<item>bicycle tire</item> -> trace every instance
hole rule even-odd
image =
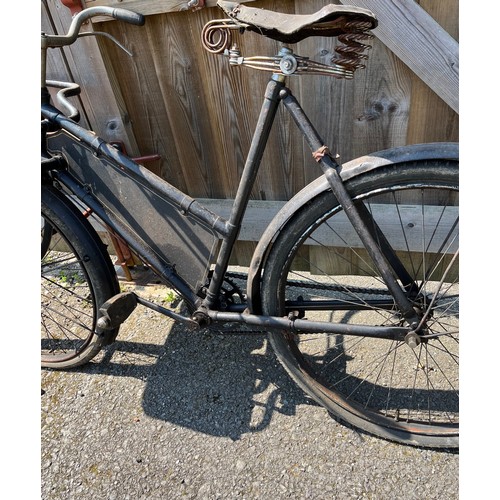
[[[96,327],[99,307],[108,299],[119,292],[118,280],[105,246],[90,223],[85,219],[72,202],[52,187],[43,186],[41,196],[42,219],[47,223],[42,228],[41,295],[41,366],[46,368],[67,369],[85,364],[95,357],[102,347],[116,337],[118,329],[104,332]],[[51,229],[50,244],[47,248],[47,233],[44,229],[48,225]]]
[[[41,259],[46,254],[50,246],[51,238],[52,238],[53,230],[52,226],[42,217],[41,238]]]
[[[368,208],[393,246],[400,245],[398,253],[407,270],[417,281],[419,288],[412,300],[422,310],[432,305],[427,323],[428,331],[437,336],[425,340],[413,349],[407,343],[347,335],[305,334],[277,331],[269,334],[270,342],[278,358],[294,381],[314,400],[325,407],[334,417],[370,434],[400,443],[433,448],[458,448],[458,261],[450,264],[458,237],[458,162],[439,160],[391,165],[354,177],[345,183],[351,197]],[[369,259],[360,248],[353,227],[345,224],[343,212],[331,191],[326,191],[298,210],[282,230],[270,250],[262,275],[262,308],[265,314],[285,316],[293,309],[291,300],[296,299],[295,305],[310,301],[304,317],[312,320],[327,313],[330,321],[364,325],[405,324],[389,293]],[[326,297],[338,307],[337,311],[314,311],[315,301]],[[424,246],[414,246],[415,234]]]

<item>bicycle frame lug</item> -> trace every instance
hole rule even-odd
[[[204,309],[205,308],[200,308],[194,312],[192,316],[192,320],[194,320],[199,326],[200,327],[206,327],[210,325],[212,321],[208,314]]]
[[[279,97],[280,99],[284,99],[288,97],[290,94],[290,90],[289,92],[288,88],[282,88],[279,93]]]

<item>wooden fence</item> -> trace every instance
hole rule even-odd
[[[49,51],[49,79],[71,79],[81,84],[83,89],[80,106],[85,121],[106,140],[123,142],[130,156],[158,154],[162,159],[144,164],[155,173],[195,198],[233,199],[260,108],[268,74],[244,68],[229,67],[226,57],[209,54],[201,47],[200,34],[206,22],[225,15],[209,0],[206,7],[196,11],[185,10],[187,1],[87,0],[83,6],[112,5],[147,14],[146,26],[138,27],[115,21],[100,21],[87,28],[113,35],[134,54],[132,58],[104,37],[85,37],[68,49]],[[251,6],[291,13],[312,13],[328,3],[349,4],[370,8],[379,19],[366,69],[358,71],[351,81],[316,76],[290,77],[289,84],[329,147],[345,161],[375,151],[401,145],[437,141],[458,141],[458,0],[354,0],[350,1],[320,0],[255,0]],[[273,131],[252,196],[253,200],[284,201],[321,173],[286,113],[280,112],[278,126]],[[42,29],[48,33],[63,32],[71,22],[71,12],[58,0],[42,0]],[[243,55],[275,55],[279,43],[253,33],[236,36]],[[294,47],[296,53],[326,62],[334,49],[334,39],[316,37],[304,40]],[[239,261],[246,262],[252,245],[247,248],[241,244]]]

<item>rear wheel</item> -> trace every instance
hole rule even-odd
[[[57,368],[70,368],[84,364],[93,358],[106,342],[107,338],[116,335],[116,331],[106,332],[106,337],[96,326],[99,307],[108,299],[119,292],[119,286],[109,257],[103,244],[90,224],[69,201],[52,188],[42,187],[42,225],[41,236],[42,248],[41,271],[41,361],[42,367]]]
[[[390,166],[352,179],[345,186],[360,208],[370,213],[415,284],[407,293],[426,326],[424,334],[416,339],[416,346],[409,342],[325,333],[309,334],[278,332],[270,334],[270,341],[280,360],[294,380],[314,399],[338,418],[377,436],[409,444],[433,447],[458,447],[458,366],[458,163],[444,162]],[[357,325],[383,326],[392,325],[408,326],[333,194],[326,191],[296,213],[275,241],[265,265],[262,286],[262,307],[266,314],[283,316],[291,314],[308,319],[350,324],[355,331]]]

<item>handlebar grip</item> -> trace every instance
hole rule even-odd
[[[118,20],[121,20],[132,24],[141,26],[145,24],[145,16],[141,14],[120,8],[115,8],[112,13],[112,17]]]
[[[94,7],[90,7],[81,11],[73,17],[71,24],[66,35],[48,35],[42,32],[42,49],[53,47],[59,47],[71,45],[78,38],[81,26],[87,20],[97,16],[108,16],[133,24],[141,26],[145,24],[145,16],[122,8],[113,8],[106,6],[98,6]]]

